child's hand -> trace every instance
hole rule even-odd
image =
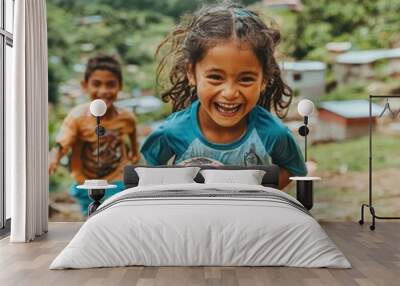
[[[135,164],[139,162],[140,157],[137,155],[131,155],[130,160],[132,164]]]

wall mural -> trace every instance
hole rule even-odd
[[[289,176],[313,175],[323,178],[314,185],[314,216],[321,220],[358,220],[360,204],[367,198],[368,152],[368,93],[397,94],[400,89],[395,62],[400,59],[400,54],[391,39],[383,36],[370,17],[391,17],[390,11],[382,11],[381,16],[367,9],[360,16],[364,21],[338,16],[336,23],[343,28],[339,36],[334,33],[327,15],[312,12],[327,9],[340,13],[348,13],[331,1],[303,1],[303,6],[295,9],[289,5],[278,8],[255,1],[241,1],[251,9],[234,7],[227,10],[201,10],[191,19],[182,16],[198,9],[202,1],[157,1],[116,1],[102,0],[89,2],[53,0],[47,2],[49,62],[49,129],[50,219],[54,221],[79,221],[85,219],[90,201],[86,190],[76,187],[88,179],[104,179],[117,187],[106,191],[105,199],[124,189],[123,168],[130,164],[153,165],[228,165],[251,166],[275,164],[280,166],[283,191],[295,196],[295,184],[290,184]],[[377,183],[380,187],[379,202],[384,216],[400,210],[390,197],[396,196],[394,175],[400,170],[400,155],[393,152],[400,137],[398,118],[383,114],[385,100],[377,100],[374,107],[377,113],[374,117],[376,169]],[[308,119],[309,134],[307,165],[304,161],[304,138],[297,133],[304,120],[297,112],[297,103],[307,97],[316,104],[316,109]],[[105,131],[97,146],[96,119],[90,112],[90,101],[102,98],[108,109],[100,119]],[[373,65],[354,62],[356,50],[361,50]],[[391,109],[400,111],[400,102],[392,100]],[[363,29],[370,29],[369,38],[361,37]],[[228,10],[233,21],[224,21]],[[304,26],[308,19],[312,19],[312,25]]]

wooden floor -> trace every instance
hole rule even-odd
[[[162,285],[172,286],[185,285],[225,285],[229,286],[240,285],[297,285],[380,285],[385,286],[400,285],[400,223],[378,221],[376,231],[370,231],[368,225],[361,226],[356,223],[345,222],[321,223],[323,227],[349,260],[354,268],[348,270],[336,269],[312,269],[281,267],[131,267],[76,270],[48,270],[49,264],[79,229],[82,223],[50,223],[49,233],[43,237],[29,244],[10,244],[8,237],[0,241],[0,286],[35,285],[71,286],[80,285],[135,285],[139,286]]]

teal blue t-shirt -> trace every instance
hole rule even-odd
[[[294,176],[305,176],[307,172],[302,153],[291,132],[280,120],[265,109],[257,105],[249,114],[248,124],[246,132],[241,138],[234,142],[227,144],[218,144],[210,142],[203,136],[198,123],[198,115],[199,101],[195,101],[190,107],[170,115],[145,141],[140,151],[149,165],[166,165],[172,157],[175,164],[185,165],[194,164],[237,165],[246,166],[275,164],[286,169]]]

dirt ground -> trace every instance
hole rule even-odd
[[[314,206],[311,211],[315,218],[320,221],[358,221],[360,218],[360,208],[362,203],[368,203],[368,172],[350,172],[343,174],[318,174],[323,180],[314,182]],[[387,169],[385,170],[378,170],[373,172],[373,203],[377,215],[382,216],[400,216],[400,169]],[[49,208],[50,221],[84,221],[85,219],[79,211],[79,207],[67,192],[51,192],[49,199],[50,203]],[[290,194],[295,196],[295,184],[292,183],[287,189]],[[370,215],[368,209],[366,209],[366,221],[370,220]]]

